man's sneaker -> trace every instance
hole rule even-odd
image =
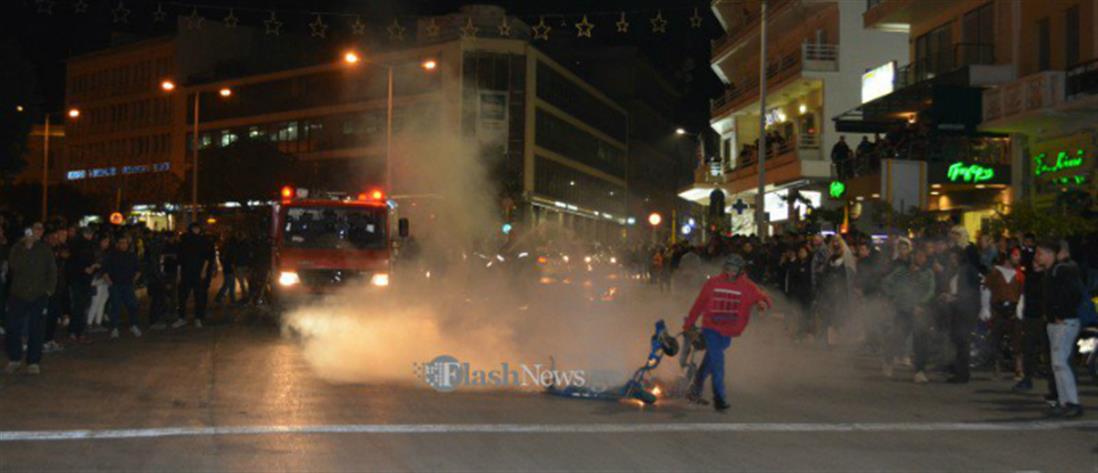
[[[201,320],[199,319],[195,319],[194,322],[194,327],[197,328],[203,328],[203,324]]]
[[[721,399],[714,399],[714,409],[718,412],[722,413],[726,411],[731,407],[728,403]]]
[[[150,329],[155,330],[164,330],[168,327],[165,323],[161,322],[153,323],[150,327]]]
[[[1062,417],[1067,418],[1076,418],[1080,417],[1084,414],[1082,406],[1078,404],[1067,403],[1063,409],[1062,413]]]
[[[119,331],[116,329],[112,329],[110,333],[110,337],[111,339],[115,339],[119,338]]]
[[[176,329],[180,328],[186,325],[186,321],[182,318],[178,318],[171,326],[171,328]]]
[[[27,366],[26,374],[31,375],[39,375],[41,372],[40,368],[38,364],[31,364]]]
[[[137,325],[132,325],[130,328],[131,333],[136,337],[138,337],[138,338],[142,336],[142,332],[141,331]]]
[[[929,383],[929,379],[923,371],[917,371],[914,376],[914,382],[917,384],[924,384]]]
[[[1042,397],[1048,407],[1052,408],[1056,407],[1060,405],[1058,396],[1055,396],[1051,394],[1047,394]]]
[[[1033,385],[1031,380],[1027,378],[1023,378],[1012,387],[1012,391],[1022,393],[1031,391],[1033,389]]]
[[[10,361],[5,368],[5,372],[8,374],[13,374],[23,367],[22,362]]]
[[[894,374],[894,370],[892,364],[886,361],[882,363],[882,374],[887,378],[892,378]]]

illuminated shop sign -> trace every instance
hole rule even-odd
[[[896,67],[896,62],[892,61],[863,73],[861,80],[861,98],[862,104],[883,96],[890,94],[893,90]]]
[[[1084,163],[1085,153],[1084,149],[1079,149],[1069,155],[1069,151],[1060,151],[1056,152],[1056,158],[1054,163],[1048,164],[1046,160],[1048,153],[1040,153],[1034,157],[1034,161],[1035,167],[1034,172],[1037,177],[1047,173],[1052,173],[1068,169],[1073,169],[1082,167]]]
[[[981,183],[991,181],[995,176],[995,172],[993,168],[977,164],[967,164],[963,162],[955,162],[948,168],[947,175],[948,180],[952,182]]]
[[[840,181],[832,181],[829,186],[829,194],[832,198],[837,199],[842,198],[846,191],[846,187],[844,183]]]

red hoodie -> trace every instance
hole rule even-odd
[[[770,297],[762,291],[745,275],[741,275],[734,281],[729,280],[725,273],[711,278],[706,282],[691,309],[688,317],[684,324],[684,330],[693,326],[699,316],[703,316],[702,327],[714,330],[724,336],[734,337],[741,335],[748,323],[752,308],[760,301],[764,301],[769,308],[772,304]]]

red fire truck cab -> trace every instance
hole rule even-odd
[[[314,296],[326,294],[350,285],[384,291],[389,286],[392,266],[393,241],[390,237],[390,208],[384,195],[379,189],[353,196],[339,193],[324,193],[286,186],[281,192],[281,200],[273,206],[272,222],[274,295],[278,305],[284,307]],[[399,236],[406,236],[408,227],[405,221],[399,223]]]

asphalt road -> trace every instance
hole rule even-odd
[[[884,379],[873,360],[842,351],[770,342],[764,321],[734,346],[729,355],[732,410],[725,415],[667,400],[647,409],[623,403],[562,399],[530,391],[466,390],[440,394],[410,378],[408,383],[335,384],[320,379],[302,355],[300,346],[269,324],[241,321],[148,334],[140,339],[103,340],[46,356],[42,376],[8,375],[0,376],[0,471],[802,471],[1098,471],[1098,409],[1075,421],[1050,422],[1043,416],[1040,396],[1010,393],[1010,381],[989,379],[989,373],[978,373],[973,384],[915,386],[905,379]],[[1092,384],[1082,387],[1084,405],[1098,407],[1098,389]]]

